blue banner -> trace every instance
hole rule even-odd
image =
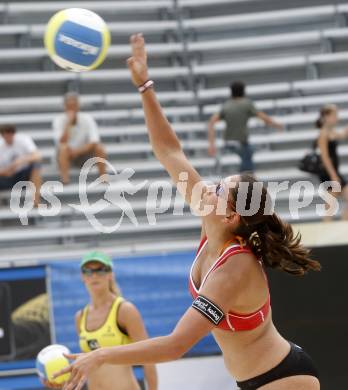
[[[45,278],[46,274],[44,266],[37,266],[33,267],[25,267],[15,268],[1,269],[0,267],[0,281],[16,281],[21,280],[40,279]]]
[[[195,255],[193,251],[159,255],[119,258],[114,261],[115,277],[125,299],[134,303],[141,313],[150,337],[169,334],[192,302],[192,299],[188,291],[188,280],[190,266]],[[76,333],[74,319],[75,313],[88,303],[88,296],[80,277],[79,262],[63,262],[50,264],[52,302],[55,322],[56,342],[65,345],[74,352],[79,351],[78,340]],[[208,336],[190,350],[189,355],[204,355],[221,353],[212,336]]]

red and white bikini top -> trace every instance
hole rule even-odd
[[[265,304],[257,311],[249,314],[240,314],[232,312],[225,313],[223,320],[216,326],[220,329],[224,330],[237,331],[250,330],[254,329],[264,322],[270,310],[270,294]],[[239,244],[232,244],[225,249],[208,271],[203,280],[200,287],[202,287],[211,273],[227,261],[232,258],[233,255],[241,253],[252,253],[251,249],[246,246],[243,246]],[[200,244],[194,261],[191,267],[189,283],[189,289],[193,298],[196,299],[199,294],[199,289],[197,289],[194,283],[192,275],[193,268],[199,256],[205,247],[208,241],[205,237]],[[262,263],[260,260],[260,264],[262,268]]]

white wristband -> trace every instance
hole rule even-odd
[[[147,80],[145,83],[138,87],[138,91],[141,93],[143,93],[148,89],[152,87],[153,87],[154,83],[154,81],[152,80]]]

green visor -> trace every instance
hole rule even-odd
[[[84,255],[84,256],[80,264],[80,268],[81,268],[88,263],[91,262],[95,261],[101,263],[106,266],[111,268],[112,269],[113,268],[113,264],[111,258],[107,255],[101,252],[97,251],[92,251]]]

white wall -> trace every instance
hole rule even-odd
[[[221,356],[214,357],[190,358],[181,359],[174,362],[158,364],[157,366],[159,377],[159,390],[205,390],[226,389],[233,390],[237,389],[235,382],[225,368],[223,360]]]

